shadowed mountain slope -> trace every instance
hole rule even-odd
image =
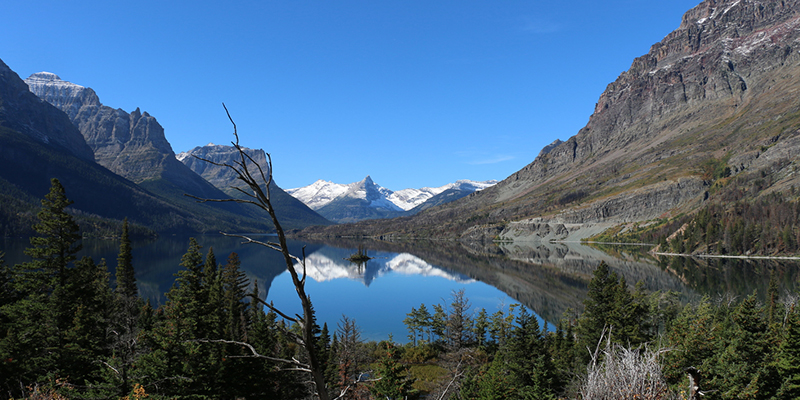
[[[665,217],[695,210],[705,202],[715,200],[714,169],[726,166],[732,175],[746,177],[737,184],[747,186],[751,180],[764,179],[770,183],[764,193],[786,189],[800,182],[793,169],[800,151],[800,51],[800,5],[799,1],[706,0],[685,14],[680,26],[638,59],[602,92],[587,125],[567,141],[549,146],[533,162],[496,185],[457,201],[424,211],[414,217],[307,231],[309,235],[392,235],[481,239],[490,238],[583,238],[615,224]]]
[[[193,171],[230,197],[243,198],[243,194],[232,188],[243,186],[234,173],[229,168],[207,162],[202,160],[212,161],[213,163],[234,165],[239,156],[238,152],[231,146],[208,144],[210,145],[196,147],[189,151],[177,154],[177,159]],[[304,204],[287,193],[274,182],[272,182],[269,189],[271,200],[282,226],[286,228],[300,228],[312,225],[329,225],[329,221]],[[269,165],[264,149],[245,149],[246,154],[262,168],[266,174],[269,170]]]

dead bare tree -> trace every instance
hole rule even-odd
[[[232,164],[215,162],[195,156],[200,160],[214,165],[228,168],[236,174],[238,180],[243,181],[244,187],[233,186],[233,189],[243,194],[245,198],[213,199],[206,199],[188,195],[201,202],[233,202],[253,205],[267,212],[272,220],[278,238],[278,242],[255,240],[247,235],[229,234],[222,231],[222,235],[244,239],[245,244],[255,244],[281,253],[302,306],[303,315],[290,316],[257,297],[252,299],[264,305],[287,321],[297,324],[300,328],[300,335],[284,330],[284,334],[305,349],[308,359],[307,364],[295,359],[290,360],[273,358],[269,359],[287,364],[288,369],[309,372],[312,376],[317,396],[323,400],[329,399],[321,363],[318,357],[314,328],[315,320],[313,307],[310,299],[305,290],[306,272],[305,255],[298,257],[289,252],[285,235],[271,203],[270,194],[270,185],[272,181],[272,163],[270,154],[266,153],[268,164],[266,172],[240,145],[236,125],[227,108],[223,102],[223,107],[233,127],[235,140],[231,142],[240,157]],[[294,267],[296,260],[302,267],[302,277]],[[251,346],[241,343],[252,350]]]
[[[612,343],[604,328],[597,349],[592,356],[592,360],[580,389],[580,397],[586,400],[637,399],[656,400],[668,400],[678,398],[670,391],[662,374],[659,358],[668,349],[652,350],[647,347],[631,349]],[[605,348],[600,350],[605,337]]]

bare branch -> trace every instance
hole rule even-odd
[[[218,339],[194,339],[187,342],[210,343],[216,343],[233,344],[245,347],[247,347],[251,353],[251,355],[245,357],[252,357],[264,359],[271,361],[289,364],[293,365],[294,367],[290,369],[284,369],[287,370],[293,370],[311,372],[310,366],[301,362],[295,358],[292,358],[291,360],[268,356],[262,355],[251,345],[249,343],[237,341]],[[237,356],[230,356],[233,358],[237,358]],[[244,357],[243,355],[238,357]]]
[[[244,183],[249,192],[242,188],[234,187],[232,188],[247,197],[243,199],[204,199],[190,196],[201,202],[232,202],[255,205],[268,213],[275,229],[278,239],[278,243],[259,241],[246,236],[223,233],[223,235],[244,239],[246,244],[255,244],[281,253],[303,309],[303,316],[290,317],[269,304],[257,299],[286,320],[296,323],[301,327],[301,335],[291,334],[287,330],[282,330],[305,349],[308,356],[309,364],[297,367],[308,369],[313,378],[317,393],[322,400],[328,399],[321,362],[318,358],[316,347],[316,337],[314,333],[314,310],[309,297],[305,291],[306,268],[305,263],[305,251],[302,259],[292,255],[289,251],[284,231],[271,204],[270,187],[273,181],[272,173],[273,169],[271,155],[266,152],[267,162],[266,170],[248,154],[239,143],[239,137],[236,125],[227,108],[223,102],[223,107],[233,127],[234,141],[230,142],[238,153],[238,159],[231,164],[217,163],[207,160],[211,164],[228,168],[233,171],[237,179]],[[302,264],[303,268],[302,279],[294,267],[295,262]],[[255,166],[251,173],[251,165]]]
[[[360,383],[371,382],[375,382],[381,380],[382,378],[369,379],[365,379],[365,376],[369,376],[372,372],[372,370],[369,371],[361,372],[356,379],[341,390],[339,395],[332,400],[337,400],[343,398],[350,389]]]

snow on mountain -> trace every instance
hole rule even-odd
[[[375,183],[368,175],[364,180],[349,184],[337,184],[329,181],[319,180],[308,186],[285,190],[290,194],[316,211],[341,196],[369,201],[372,208],[381,208],[399,211],[408,211],[437,195],[447,190],[452,189],[467,191],[479,191],[496,184],[497,180],[482,181],[461,180],[434,188],[426,187],[419,189],[410,188],[397,191],[393,191]]]
[[[72,119],[74,119],[82,106],[86,104],[96,106],[100,105],[99,100],[96,94],[92,89],[70,82],[62,80],[58,75],[48,72],[39,72],[29,76],[25,81],[31,91],[66,113]]]
[[[391,258],[377,257],[360,266],[338,257],[338,253],[319,251],[306,256],[306,274],[317,282],[323,282],[343,278],[359,281],[368,286],[377,278],[392,273],[407,275],[436,276],[449,280],[464,283],[474,282],[474,280],[464,275],[450,272],[430,264],[419,258],[407,253],[397,254]],[[298,273],[303,273],[302,264],[294,264]]]
[[[337,184],[329,181],[319,180],[309,185],[301,188],[287,189],[285,191],[305,204],[314,211],[326,205],[338,197],[346,193],[349,189],[349,185],[343,184]]]

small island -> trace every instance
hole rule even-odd
[[[363,246],[359,245],[359,246],[356,253],[351,254],[347,259],[351,262],[356,263],[363,263],[373,258],[367,255],[366,251]]]

